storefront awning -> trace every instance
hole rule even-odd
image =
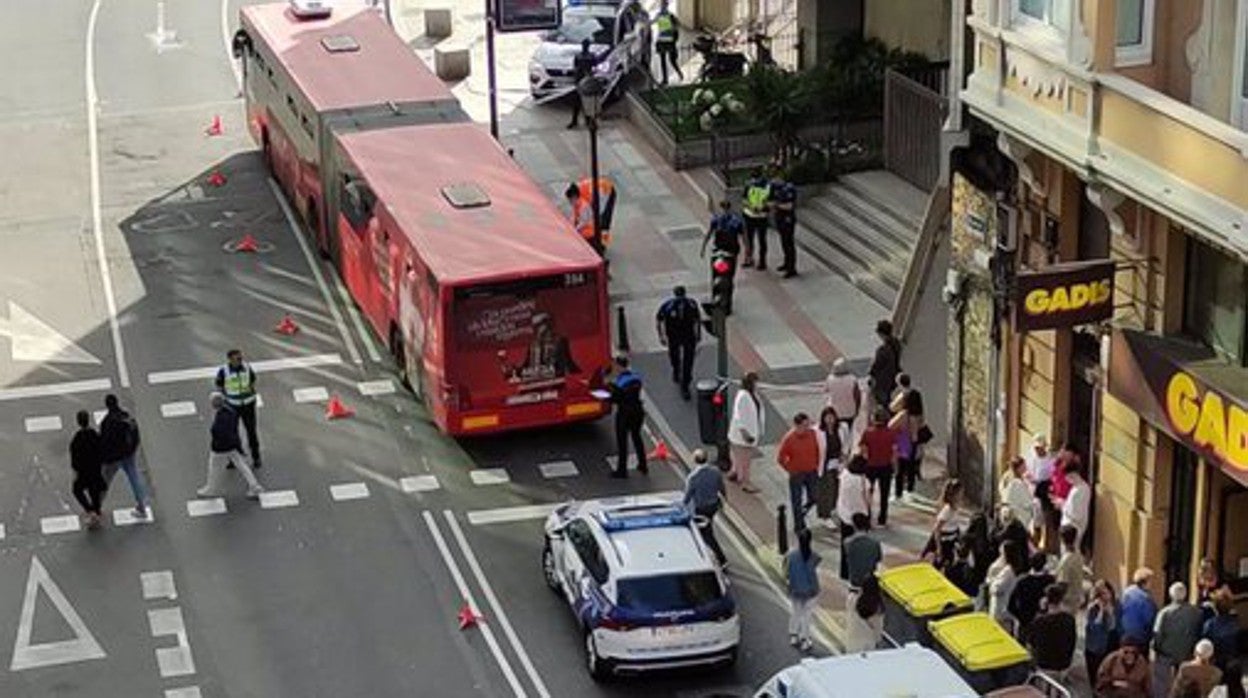
[[[1180,339],[1163,337],[1133,330],[1118,329],[1113,334],[1110,358],[1109,392],[1137,411],[1143,418],[1218,467],[1248,487],[1248,368],[1231,365],[1206,348]]]

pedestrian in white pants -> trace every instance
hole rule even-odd
[[[247,458],[243,455],[239,427],[240,417],[237,411],[226,403],[223,394],[214,392],[211,396],[210,401],[215,414],[210,431],[211,441],[206,484],[197,490],[199,497],[216,497],[222,494],[221,489],[227,466],[231,463],[243,477],[248,485],[247,496],[255,500],[263,492],[263,488],[258,481]]]
[[[789,622],[790,644],[805,652],[812,650],[811,629],[813,616],[817,607],[820,589],[817,568],[821,558],[811,550],[811,531],[804,528],[797,532],[798,546],[787,553],[785,560],[786,579],[792,610]]]

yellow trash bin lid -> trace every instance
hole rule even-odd
[[[1010,635],[999,623],[986,613],[972,612],[929,623],[929,629],[933,637],[952,657],[959,661],[966,670],[974,672],[999,669],[1030,661],[1031,654]]]
[[[878,577],[882,590],[913,617],[924,618],[940,615],[944,613],[968,611],[972,608],[972,601],[967,595],[946,579],[944,575],[927,563],[914,563],[887,569],[879,573]]]

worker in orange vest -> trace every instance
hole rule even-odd
[[[594,246],[593,193],[591,178],[584,178],[578,183],[570,184],[565,193],[572,211],[572,221],[579,234],[590,244]],[[610,243],[610,231],[616,195],[614,184],[606,177],[598,177],[598,190],[600,210],[599,221],[601,228],[601,247],[598,251],[601,255]]]

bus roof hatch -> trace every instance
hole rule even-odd
[[[491,202],[487,194],[474,183],[460,183],[447,186],[442,189],[442,193],[447,202],[456,209],[475,208],[489,206]]]
[[[359,43],[349,34],[337,34],[323,37],[321,41],[322,46],[330,53],[337,53],[354,52],[360,49]]]

